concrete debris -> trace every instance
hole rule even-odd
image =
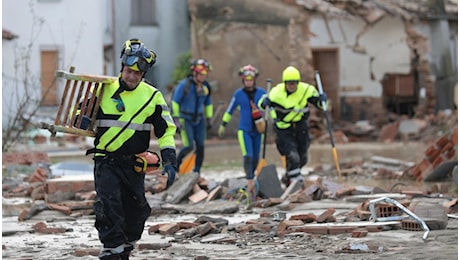
[[[408,214],[388,202],[380,201],[374,205],[378,218],[398,218],[396,221],[374,222],[369,202],[385,198],[391,198],[408,209],[425,223],[429,230],[446,229],[449,218],[456,217],[458,212],[458,199],[452,193],[446,180],[453,179],[456,163],[458,129],[454,127],[428,142],[422,160],[414,162],[380,156],[374,156],[341,163],[340,167],[343,178],[351,181],[357,178],[392,180],[394,186],[357,186],[344,182],[335,181],[336,171],[334,166],[325,164],[316,167],[302,180],[285,187],[278,178],[277,168],[273,165],[266,172],[267,176],[262,172],[258,177],[260,190],[255,199],[249,198],[245,186],[247,182],[245,178],[228,178],[221,182],[205,179],[197,173],[181,174],[171,188],[165,191],[167,178],[158,171],[150,172],[146,175],[145,190],[152,209],[151,215],[156,217],[167,214],[193,214],[197,216],[194,221],[169,221],[148,227],[148,234],[173,237],[176,242],[194,242],[220,244],[236,244],[241,235],[263,234],[268,237],[312,236],[346,234],[354,238],[362,238],[373,232],[389,231],[398,229],[420,232],[427,231],[416,220],[404,217]],[[25,199],[24,202],[10,204],[3,202],[3,216],[14,216],[20,222],[36,222],[30,232],[49,234],[70,232],[68,228],[48,224],[49,220],[58,219],[74,220],[94,214],[92,206],[95,200],[94,184],[90,176],[53,176],[46,165],[50,159],[43,154],[31,156],[4,153],[3,199]],[[391,134],[382,134],[386,129],[381,129],[379,134],[375,134],[376,128],[364,121],[356,124],[353,130],[344,130],[336,131],[337,136],[344,136],[336,140],[348,141],[370,135],[381,136],[388,140],[394,140],[400,130],[409,126],[410,131],[404,130],[409,138],[423,138],[425,127],[414,128],[418,123],[412,121],[408,124],[392,123]],[[239,223],[231,223],[226,217],[214,218],[210,215],[247,214],[258,214],[258,218],[249,219]],[[378,248],[371,248],[370,244],[361,244],[344,248],[336,252],[378,252]],[[171,243],[138,244],[137,250],[156,250],[171,247]],[[89,249],[79,249],[74,252],[79,255],[98,255]],[[430,180],[429,185],[405,185],[406,180],[417,183]],[[4,236],[24,231],[4,230]],[[321,207],[314,208],[315,202],[321,203]],[[345,133],[353,133],[353,138],[349,138]]]
[[[292,233],[302,233],[330,235],[348,233],[353,237],[364,237],[369,232],[377,232],[399,228],[415,231],[424,231],[417,222],[407,219],[382,223],[370,222],[371,216],[369,202],[381,198],[391,197],[400,204],[410,208],[418,216],[426,222],[430,229],[444,229],[447,224],[447,214],[457,213],[458,199],[435,194],[426,189],[420,189],[418,193],[405,186],[386,194],[373,194],[374,189],[362,187],[354,187],[331,181],[324,181],[320,178],[311,183],[307,180],[294,192],[289,192],[291,187],[286,188],[284,194],[278,198],[264,198],[259,196],[256,200],[249,204],[242,203],[238,200],[223,196],[220,200],[216,199],[214,190],[220,190],[230,183],[239,183],[234,181],[227,181],[218,185],[213,191],[208,192],[205,187],[201,187],[193,194],[193,186],[197,184],[201,178],[196,172],[179,176],[173,188],[148,197],[157,196],[156,205],[163,211],[152,210],[152,214],[201,214],[194,222],[170,222],[149,227],[149,234],[157,233],[168,236],[174,236],[176,240],[199,240],[203,243],[234,243],[235,238],[223,232],[251,233],[272,233],[276,236],[282,237]],[[22,210],[18,217],[19,221],[32,220],[43,211],[56,211],[63,215],[75,218],[91,214],[94,197],[88,195],[90,180],[69,180],[49,179],[41,182],[46,188],[45,193],[59,194],[61,201],[56,202],[57,197],[44,196],[43,204],[37,200],[28,208]],[[288,214],[293,208],[314,200],[343,199],[350,202],[359,198],[361,202],[355,209],[337,214],[339,208],[331,207],[319,213]],[[230,224],[225,218],[215,219],[205,216],[213,214],[229,214],[248,211],[254,212],[257,208],[262,210],[258,219],[249,220],[239,224]],[[402,216],[405,213],[393,205],[383,202],[375,204],[375,214],[383,218]],[[370,161],[386,166],[411,167],[410,163],[388,158],[373,156]],[[38,232],[47,234],[65,232],[64,228],[46,226],[45,222],[39,222],[33,227]],[[25,196],[23,189],[13,186],[7,186],[8,190],[4,190],[4,197]],[[35,178],[28,178],[29,185],[37,182]],[[39,167],[31,176],[43,171]],[[55,185],[66,181],[66,185]],[[25,195],[32,195],[32,189]],[[420,196],[424,197],[423,201],[419,200]],[[362,172],[366,168],[363,163]],[[320,225],[335,223],[335,225]],[[150,187],[146,187],[147,193]]]

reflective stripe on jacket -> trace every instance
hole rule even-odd
[[[275,122],[277,128],[281,129],[285,129],[290,127],[292,123],[298,122],[304,118],[306,120],[309,115],[309,109],[308,104],[309,102],[318,107],[318,96],[319,94],[315,87],[305,82],[299,82],[296,91],[290,94],[288,94],[284,83],[279,83],[272,89],[268,95],[273,108],[270,113]]]
[[[159,149],[171,148],[175,149],[174,135],[176,131],[176,127],[171,116],[166,102],[163,97],[162,93],[154,87],[143,81],[133,90],[128,90],[122,91],[119,95],[124,105],[125,111],[118,111],[116,107],[117,102],[112,99],[113,94],[120,88],[119,80],[105,87],[97,117],[97,130],[95,142],[96,149],[123,154],[136,154],[146,151],[149,147],[152,125],[154,125],[154,133],[158,140]]]

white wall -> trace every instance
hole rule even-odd
[[[146,45],[149,48],[155,51],[158,57],[157,61],[152,70],[145,76],[157,87],[164,92],[168,84],[172,82],[171,77],[176,65],[176,60],[179,55],[190,50],[190,28],[189,17],[186,0],[163,1],[156,0],[156,11],[155,15],[157,19],[158,26],[132,26],[126,27],[127,25],[123,20],[129,23],[129,14],[122,19],[119,15],[116,23],[121,25],[117,30],[117,41],[123,38],[122,42],[119,45],[127,39],[134,37],[140,38]],[[118,14],[120,7],[116,6]],[[124,0],[115,0],[119,2]],[[129,6],[125,7],[129,10]]]
[[[334,47],[339,48],[340,76],[339,87],[356,86],[362,86],[362,91],[358,92],[342,92],[340,96],[381,96],[382,92],[382,88],[380,81],[383,77],[384,73],[409,73],[410,69],[410,51],[406,43],[406,35],[404,31],[404,25],[400,19],[387,16],[376,24],[359,38],[359,45],[364,47],[367,53],[363,54],[352,51],[352,47],[355,43],[356,36],[365,25],[364,21],[357,18],[353,20],[341,20],[345,33],[342,33],[338,20],[328,20],[333,37],[334,42],[330,39],[324,19],[320,16],[315,15],[311,17],[311,23],[310,30],[318,37],[311,37],[311,43],[313,48],[326,47]],[[370,64],[371,56],[375,58],[371,67],[375,77],[375,81],[370,78]]]
[[[2,2],[2,28],[9,31],[19,37],[11,42],[3,40],[2,53],[2,84],[2,109],[3,122],[5,122],[5,106],[13,106],[11,97],[14,91],[20,91],[21,86],[14,86],[14,80],[21,82],[25,77],[33,79],[37,95],[39,95],[40,85],[40,50],[59,50],[58,69],[68,70],[70,66],[76,66],[76,72],[91,74],[103,74],[103,38],[106,27],[106,21],[103,15],[106,1],[81,0],[75,1],[53,0],[15,0]],[[26,73],[14,66],[16,60],[15,52],[26,49],[31,43],[30,55],[28,66],[30,70]]]

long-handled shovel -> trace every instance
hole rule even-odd
[[[328,114],[327,110],[326,103],[325,101],[322,101],[322,106],[326,120],[329,134],[332,147],[332,153],[334,158],[336,169],[338,173],[339,181],[343,180],[342,179],[339,163],[337,153],[335,146],[332,132],[330,122],[328,118]],[[316,71],[316,80],[318,85],[319,93],[322,94],[324,93],[323,90],[319,73],[320,72]]]
[[[261,160],[260,160],[258,165],[256,169],[256,175],[257,177],[260,173],[263,167],[264,167],[267,165],[266,160],[266,149],[267,137],[268,121],[269,113],[269,109],[268,106],[265,110],[265,121],[266,121],[264,133],[263,137],[262,156]],[[266,79],[267,87],[267,96],[271,88],[272,80],[273,79],[268,78]]]
[[[266,153],[268,125],[268,122],[270,111],[268,106],[265,111],[266,129],[265,127],[263,138],[264,138],[262,148],[262,156],[260,161],[256,169],[255,176],[254,180],[256,185],[258,185],[258,194],[264,197],[269,198],[279,198],[283,192],[279,181],[277,172],[275,164],[271,163],[272,164],[267,165],[266,158]],[[267,95],[270,91],[272,81],[271,79],[267,79]]]

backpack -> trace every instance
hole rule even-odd
[[[190,83],[190,79],[188,76],[187,79],[184,90],[184,94],[182,98],[182,99],[188,94],[190,87],[191,81]],[[175,86],[171,92],[171,100],[169,105],[171,108],[172,104],[172,101],[175,91],[177,87],[177,85]]]
[[[188,93],[190,89],[191,81],[190,77],[187,77],[187,79],[184,90],[183,96],[179,103],[183,101],[182,100]],[[206,81],[205,80],[204,85],[208,88],[209,94],[207,95],[211,95],[211,88],[208,82]],[[171,92],[171,101],[172,103],[172,98],[174,95],[175,90],[177,86],[176,84],[176,86]],[[170,105],[171,107],[171,104]]]

